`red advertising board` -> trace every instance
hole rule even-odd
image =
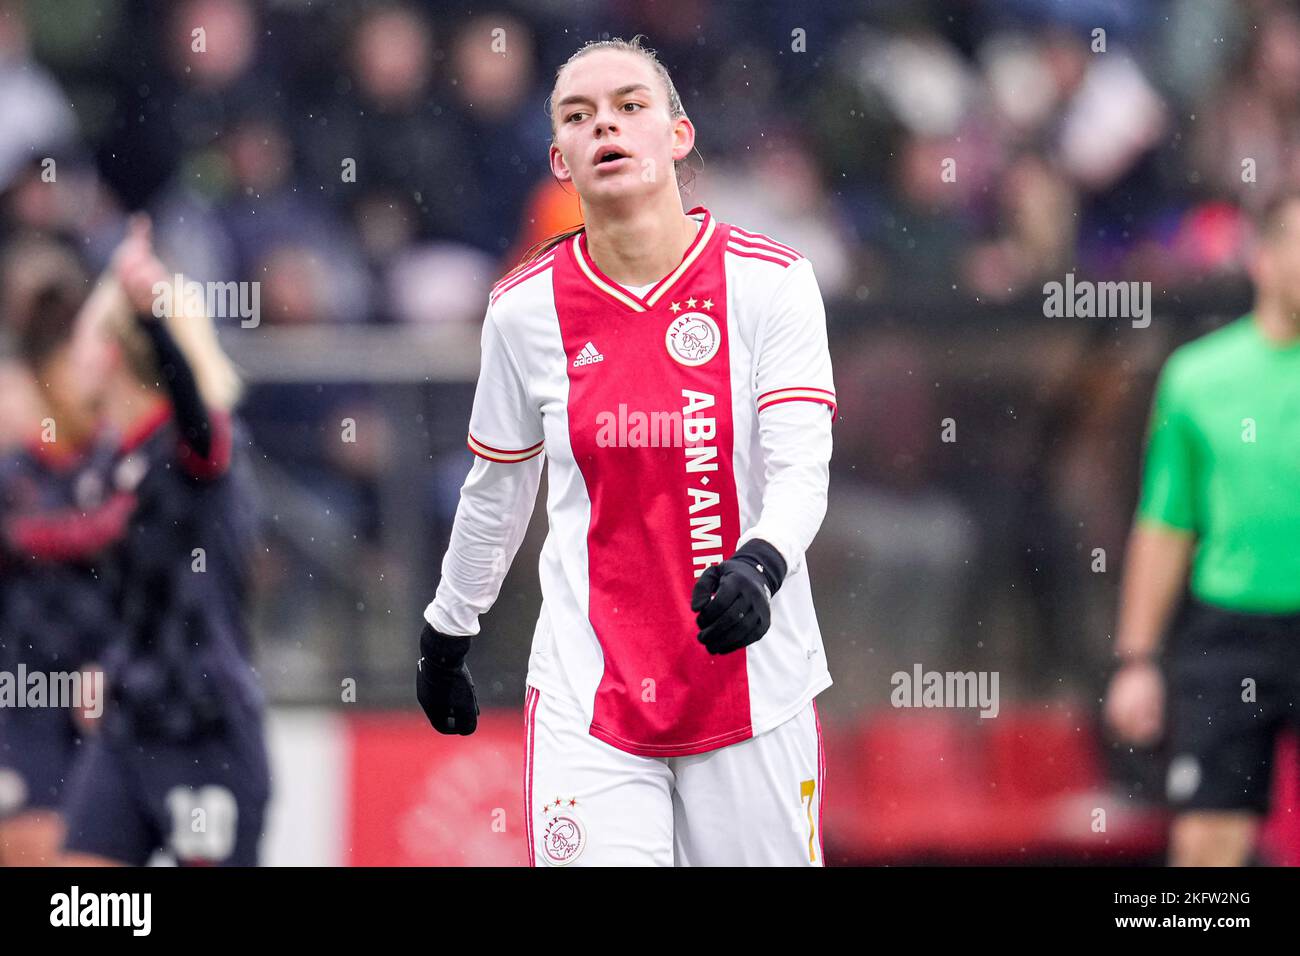
[[[349,721],[347,751],[349,755],[344,863],[360,866],[505,866],[526,864],[523,782],[524,725],[521,711],[484,711],[475,734],[468,737],[435,734],[421,713],[361,714]]]

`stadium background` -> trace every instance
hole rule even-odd
[[[819,701],[828,737],[826,848],[830,862],[1158,862],[1163,856],[1163,754],[1114,747],[1099,727],[1118,583],[1153,376],[1172,347],[1245,311],[1243,216],[1300,175],[1300,14],[1287,2],[1014,0],[822,4],[606,0],[493,4],[90,0],[0,0],[0,239],[37,229],[70,238],[102,269],[131,208],[151,211],[166,264],[199,281],[260,282],[260,324],[223,323],[222,339],[250,383],[243,413],[255,437],[264,534],[255,617],[260,669],[272,700],[277,795],[266,846],[269,863],[519,863],[523,676],[537,606],[536,559],[544,531],[543,506],[471,656],[487,716],[472,740],[437,738],[415,708],[411,681],[420,611],[433,594],[459,486],[472,460],[464,442],[486,291],[532,242],[581,221],[576,198],[548,177],[545,101],[556,68],[587,38],[644,33],[670,69],[700,136],[686,179],[687,203],[784,241],[811,257],[827,301],[839,402],[829,513],[809,558],[834,686]],[[1153,283],[1153,322],[1044,318],[1042,284],[1065,276]],[[999,673],[1001,712],[892,709],[890,674],[914,667]],[[1265,847],[1270,861],[1300,863],[1295,748],[1290,744]],[[20,375],[0,367],[0,443],[19,441],[31,418]],[[957,441],[940,441],[942,419],[956,420]],[[205,28],[206,52],[192,51],[193,27]],[[45,158],[57,161],[56,182],[41,179]]]

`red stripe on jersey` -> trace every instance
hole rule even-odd
[[[210,438],[209,452],[206,458],[200,455],[177,430],[176,458],[182,470],[193,479],[208,481],[221,476],[229,467],[232,452],[233,428],[229,413],[221,410],[209,408],[207,412],[209,420]],[[124,454],[134,451],[175,417],[171,404],[164,399],[129,427],[119,443],[119,451]]]
[[[74,444],[67,441],[44,441],[38,434],[27,438],[24,443],[30,455],[48,469],[55,472],[70,472],[85,461],[88,453],[93,444],[93,438]]]
[[[733,238],[729,245],[734,250],[768,255],[783,259],[789,263],[797,261],[800,257],[769,246],[747,243]]]
[[[15,518],[6,525],[4,530],[10,549],[25,558],[54,562],[90,559],[122,539],[135,509],[136,499],[132,493],[117,492],[96,508],[85,512],[73,507],[40,515]]]
[[[510,270],[493,285],[491,292],[495,294],[501,288],[530,272],[536,271],[540,267],[550,262],[554,256],[554,252],[551,248],[539,258],[533,261],[520,263]]]
[[[605,361],[567,369],[570,446],[592,506],[587,534],[590,623],[604,656],[604,670],[595,694],[591,734],[626,752],[647,756],[674,756],[708,751],[752,736],[746,651],[712,657],[700,643],[690,599],[699,571],[730,556],[739,537],[739,507],[733,465],[733,419],[724,255],[727,227],[719,222],[710,240],[662,298],[642,313],[621,308],[591,285],[568,245],[555,264],[555,303],[566,356],[595,341]],[[620,405],[646,415],[677,416],[683,441],[642,441],[610,434],[610,421],[619,417]],[[679,352],[670,353],[669,333]]]
[[[529,460],[533,457],[540,453],[540,449],[532,454],[521,458],[509,458],[501,457],[480,451],[467,441],[467,447],[477,456],[486,460],[498,463],[509,464],[514,464]]]
[[[120,442],[120,451],[124,453],[132,451],[144,444],[172,415],[172,407],[166,399],[159,398],[154,407],[140,417],[127,428]]]
[[[836,394],[829,390],[807,386],[790,386],[782,388],[770,390],[761,394],[757,398],[757,402],[761,405],[767,396],[773,396],[779,393],[792,391],[809,392],[818,392],[834,398]]]
[[[533,800],[533,778],[535,735],[535,715],[540,691],[528,686],[526,696],[525,716],[526,734],[526,759],[524,793],[525,799],[525,827],[527,836],[528,866],[535,867],[535,838]]]
[[[504,293],[519,284],[549,268],[555,259],[553,252],[536,263],[526,267],[521,267],[522,271],[515,272],[502,279],[492,290],[490,294],[490,300],[494,302]]]
[[[540,441],[534,445],[523,449],[504,449],[489,445],[471,435],[471,437],[478,446],[488,451],[504,455],[524,454],[541,448],[545,441]]]
[[[232,424],[229,414],[220,410],[208,409],[210,441],[208,457],[203,457],[183,438],[179,439],[179,458],[182,469],[194,479],[210,481],[225,473],[230,463],[233,443]]]
[[[502,463],[516,463],[528,460],[540,453],[544,444],[544,440],[524,449],[518,450],[499,449],[484,443],[471,434],[467,438],[467,447],[476,455],[487,460]]]
[[[766,235],[755,233],[733,226],[732,231],[732,238],[736,241],[747,241],[754,243],[767,245],[790,254],[797,258],[803,258],[802,254],[793,248],[777,241]]]
[[[836,419],[838,413],[834,393],[828,390],[812,387],[791,386],[767,391],[759,396],[756,401],[757,411],[761,412],[768,407],[790,401],[803,401],[826,404],[832,411],[832,422]]]
[[[759,405],[757,410],[760,412],[769,407],[789,402],[793,402],[800,401],[824,404],[831,409],[833,422],[837,417],[838,413],[836,403],[830,399],[825,398],[803,397],[789,397],[772,400]]]
[[[513,266],[494,283],[490,290],[490,295],[495,293],[500,287],[524,271],[536,265],[539,260],[533,260],[531,261],[522,261]]]
[[[789,267],[792,263],[784,258],[777,258],[777,254],[773,253],[772,255],[742,251],[740,248],[730,244],[726,250],[731,254],[747,258],[752,258],[759,259],[777,264],[785,268]]]

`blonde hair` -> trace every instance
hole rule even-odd
[[[213,320],[202,308],[188,306],[186,297],[181,296],[177,307],[160,318],[190,365],[204,405],[223,411],[232,410],[242,394],[242,382],[235,367],[220,345]],[[97,306],[105,310],[104,327],[121,348],[128,367],[141,384],[154,388],[161,387],[161,372],[155,361],[152,345],[139,325],[120,285],[112,278],[113,294],[104,293]],[[99,298],[92,293],[91,302]]]

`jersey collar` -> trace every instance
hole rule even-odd
[[[689,211],[687,215],[704,214],[701,224],[694,239],[685,252],[678,266],[647,292],[644,297],[637,295],[604,274],[590,257],[587,247],[585,229],[570,241],[572,254],[579,271],[588,281],[602,293],[629,310],[637,312],[649,311],[680,278],[700,256],[713,236],[716,224],[710,212],[703,206],[696,206]]]

